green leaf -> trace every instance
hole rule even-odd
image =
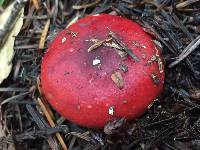
[[[0,0],[0,7],[4,2],[4,0]]]

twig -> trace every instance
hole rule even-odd
[[[79,5],[73,5],[72,8],[75,9],[83,9],[94,6],[94,5],[98,4],[101,0],[98,0],[94,2],[89,4]]]
[[[178,4],[176,6],[177,9],[185,7],[192,4],[193,3],[200,1],[198,0],[188,0],[190,1],[187,0],[182,2],[181,2]]]
[[[83,133],[74,132],[70,132],[70,134],[77,137],[87,141],[89,142],[91,139],[89,135],[90,133],[91,132],[87,131]]]
[[[190,54],[199,46],[200,42],[200,36],[199,36],[189,44],[182,52],[178,57],[178,59],[173,62],[169,65],[169,68],[171,68],[178,64],[179,63],[183,60]]]
[[[38,44],[27,45],[23,44],[25,45],[15,46],[14,48],[15,50],[22,49],[38,49]]]
[[[38,103],[40,106],[48,121],[51,127],[55,127],[55,124],[50,115],[45,106],[40,98],[38,98]],[[61,133],[56,133],[56,136],[61,145],[64,150],[68,150],[66,145],[65,144],[63,139],[61,135],[59,134]]]
[[[31,92],[27,91],[29,92],[25,92],[11,97],[6,99],[1,102],[1,105],[8,103],[16,99],[22,98],[23,97],[29,94]]]
[[[8,87],[6,88],[0,87],[0,92],[26,92],[29,90],[25,88],[20,88]]]
[[[66,27],[67,28],[73,24],[78,20],[81,15],[80,16],[79,10],[76,14],[76,16],[70,21]]]
[[[121,46],[124,51],[136,61],[139,62],[140,60],[127,46],[126,44],[122,42],[122,41],[117,35],[117,34],[111,31],[110,31],[109,35],[112,37],[115,42]]]
[[[49,30],[50,23],[50,19],[48,19],[46,23],[43,31],[40,39],[39,46],[40,49],[44,48],[46,38],[48,30]]]
[[[200,109],[200,105],[196,103],[195,103],[192,101],[190,99],[185,93],[183,90],[175,89],[177,88],[170,87],[171,90],[176,94],[183,99],[182,102],[188,106],[196,107],[196,108]]]
[[[53,14],[53,27],[55,24],[58,13],[58,0],[54,0],[55,3],[52,14]]]
[[[156,137],[152,139],[150,143],[146,146],[145,146],[144,150],[146,150],[150,149],[150,147],[154,145],[156,143],[161,140],[165,137],[167,137],[171,134],[172,134],[173,131],[180,126],[182,122],[181,122],[179,123],[178,123],[174,125],[169,127],[163,131],[159,133]]]
[[[37,20],[48,19],[52,18],[52,15],[45,15],[35,16],[31,16],[30,15],[22,17],[25,19],[36,19]]]
[[[72,150],[74,146],[76,140],[76,136],[73,136],[72,140],[71,141],[69,146],[69,150]]]
[[[180,20],[176,15],[177,14],[172,14],[172,16],[175,21],[178,25],[178,26],[188,37],[191,41],[194,40],[193,36],[192,35],[188,30],[183,24]]]
[[[148,28],[153,32],[155,33],[158,38],[173,54],[176,54],[176,51],[163,39],[160,33],[157,32],[148,22],[143,20],[143,22],[147,28]]]

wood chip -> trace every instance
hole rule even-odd
[[[111,77],[111,78],[116,85],[117,85],[119,89],[122,89],[124,87],[124,83],[123,78],[120,72],[116,72],[112,74]]]
[[[48,19],[46,23],[43,31],[41,36],[39,44],[39,48],[42,49],[44,48],[46,38],[48,30],[49,30],[50,23],[50,19]]]

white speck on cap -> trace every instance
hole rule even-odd
[[[81,107],[78,103],[77,108],[79,111],[81,108]]]
[[[92,105],[88,105],[87,107],[88,109],[92,109]]]
[[[73,52],[75,50],[72,48],[68,51]]]
[[[93,61],[93,66],[97,65],[101,63],[101,60],[97,58],[96,57]]]
[[[112,107],[109,107],[108,113],[110,114],[108,115],[114,115],[114,106],[110,106]]]
[[[64,43],[66,41],[66,37],[63,37],[62,39],[62,43]]]
[[[92,15],[95,16],[99,16],[99,14],[94,14],[96,15]]]

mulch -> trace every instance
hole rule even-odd
[[[25,3],[24,24],[20,33],[16,38],[15,45],[15,55],[13,59],[13,66],[12,71],[7,79],[0,85],[0,99],[1,105],[0,110],[1,128],[5,135],[0,137],[0,146],[2,149],[33,150],[63,149],[65,144],[69,150],[146,150],[150,149],[157,150],[200,150],[200,144],[200,53],[199,49],[200,37],[200,4],[199,0],[192,0],[188,1],[178,0],[76,0],[54,0],[32,0]],[[57,33],[79,19],[88,15],[98,14],[103,13],[122,16],[141,24],[145,30],[154,38],[159,46],[163,48],[162,53],[164,59],[165,71],[165,84],[163,92],[158,99],[155,100],[146,113],[135,121],[128,122],[123,118],[112,122],[106,125],[104,130],[95,130],[81,127],[64,119],[58,114],[44,101],[40,92],[40,83],[39,81],[41,60],[49,44],[54,38]],[[47,34],[45,39],[41,39],[42,34]],[[55,125],[50,123],[49,119],[54,121]],[[46,113],[50,112],[50,119]],[[0,12],[4,11],[1,7]],[[41,106],[45,105],[45,109]],[[61,138],[59,141],[58,136]]]

